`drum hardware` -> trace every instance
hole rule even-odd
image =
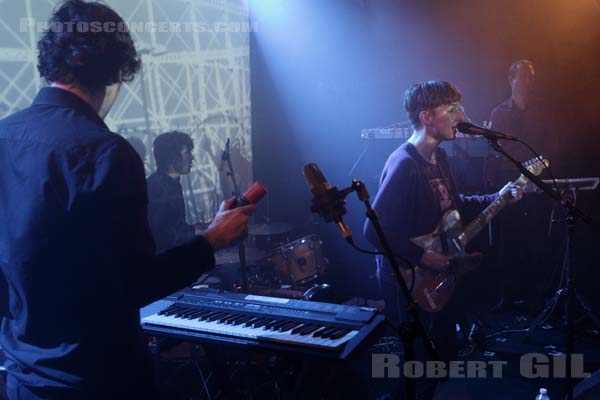
[[[273,250],[266,261],[273,265],[275,277],[283,284],[290,284],[294,286],[301,286],[306,283],[314,280],[323,274],[326,265],[326,261],[322,254],[321,248],[322,242],[317,235],[311,235],[302,238]]]
[[[243,290],[240,279],[240,266],[237,248],[226,249],[218,251],[215,255],[217,267],[197,281],[196,285],[230,291],[308,300],[316,293],[329,289],[329,285],[314,282],[325,274],[328,262],[322,255],[322,242],[318,235],[309,235],[278,247],[269,252],[252,247],[246,248],[247,262],[247,287]]]
[[[328,283],[325,283],[321,284],[315,284],[310,288],[303,293],[303,299],[311,301],[313,297],[318,294],[324,291],[331,289],[331,285],[327,284]]]
[[[293,226],[287,223],[275,222],[269,222],[267,223],[259,224],[255,224],[250,226],[248,231],[250,235],[262,236],[277,235],[286,234],[293,230]]]
[[[286,244],[290,242],[289,238],[289,234],[292,230],[293,226],[289,224],[278,222],[268,222],[261,224],[257,224],[249,226],[249,235],[254,242],[256,247],[262,250],[269,251],[275,248]]]

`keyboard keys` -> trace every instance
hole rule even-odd
[[[174,304],[148,317],[143,318],[142,323],[208,333],[258,340],[262,340],[314,347],[335,349],[350,340],[358,332],[347,328],[323,324],[318,321],[302,321],[280,316],[263,316],[247,314],[238,310],[211,310],[192,305],[178,304]]]

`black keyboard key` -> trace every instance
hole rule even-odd
[[[273,319],[268,318],[264,318],[263,320],[258,322],[254,324],[254,327],[258,328],[263,327],[265,327],[265,330],[267,325],[273,322]]]
[[[281,332],[285,332],[299,325],[300,323],[296,321],[289,321],[284,324],[279,326],[278,329]]]
[[[228,324],[229,324],[234,320],[241,317],[241,315],[237,314],[233,314],[228,317],[222,320],[223,323]]]
[[[197,312],[197,309],[195,308],[191,308],[187,311],[183,312],[180,316],[180,318],[189,318],[189,317]]]
[[[249,316],[245,315],[247,316],[242,316],[234,321],[232,321],[232,324],[235,325],[239,325],[244,324],[254,318],[251,316]]]
[[[339,329],[331,334],[329,336],[330,339],[335,340],[340,338],[344,336],[350,332],[350,329],[345,329],[341,328],[343,329]]]
[[[242,319],[246,317],[245,316],[240,314],[235,314],[234,316],[227,321],[227,323],[233,325],[237,325],[238,323],[236,322]]]
[[[182,310],[182,307],[178,306],[172,306],[174,307],[170,307],[167,311],[166,309],[164,315],[166,316],[170,316],[174,315]]]
[[[166,315],[166,314],[171,312],[176,306],[177,305],[173,304],[168,307],[158,312],[158,315]]]
[[[337,330],[337,328],[330,327],[325,329],[324,329],[317,332],[312,336],[324,338],[328,338],[330,334]]]
[[[182,318],[185,314],[193,310],[191,308],[185,307],[178,311],[174,314],[174,317],[178,318]]]
[[[258,320],[260,318],[252,316],[251,318],[243,322],[242,324],[247,327],[251,327],[253,323],[254,322]]]
[[[219,313],[216,311],[210,311],[210,312],[206,314],[201,316],[199,319],[200,320],[208,321],[208,319],[217,314]]]
[[[194,319],[198,318],[198,316],[202,314],[202,310],[198,310],[200,309],[193,311],[193,312],[188,314],[187,317],[189,319]]]
[[[228,314],[222,312],[218,312],[214,314],[206,319],[206,320],[210,322],[219,320],[219,319],[223,317]]]
[[[195,318],[198,318],[196,319],[201,320],[206,316],[212,313],[212,311],[208,310],[201,310],[201,312],[197,314]]]
[[[307,328],[300,331],[299,334],[302,335],[302,336],[311,334],[311,333],[321,329],[322,328],[324,327],[316,325],[310,325],[312,326],[308,326]]]
[[[276,330],[279,325],[284,323],[287,321],[283,320],[279,320],[275,319],[270,323],[265,326],[266,329],[272,330]]]
[[[263,326],[270,322],[271,320],[267,318],[258,318],[257,320],[253,321],[252,326],[254,328],[258,328]]]
[[[291,333],[294,334],[298,334],[303,330],[309,326],[311,326],[311,324],[305,323],[294,328]]]

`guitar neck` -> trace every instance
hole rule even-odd
[[[464,228],[464,236],[460,239],[464,248],[485,226],[491,220],[507,205],[511,197],[510,189],[503,193],[494,201],[490,204],[470,223]]]

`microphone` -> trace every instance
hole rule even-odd
[[[331,187],[323,175],[319,167],[314,163],[309,163],[304,168],[304,176],[314,196],[312,202],[311,211],[321,214],[327,222],[333,220],[337,225],[341,232],[345,240],[352,241],[352,233],[341,217],[347,212],[344,206],[343,193],[341,193],[337,187]]]
[[[514,136],[504,133],[480,127],[471,123],[467,122],[459,122],[456,126],[457,129],[464,134],[479,135],[489,139],[518,140]]]
[[[221,161],[219,168],[219,172],[222,172],[224,167],[225,161],[229,158],[230,148],[230,138],[227,138],[226,145],[224,150],[222,154]]]

